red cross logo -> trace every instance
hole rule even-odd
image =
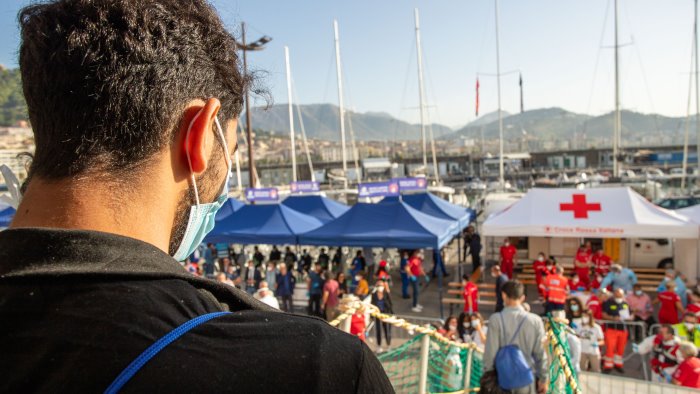
[[[560,211],[574,211],[574,219],[588,219],[588,211],[601,211],[601,203],[586,203],[586,194],[573,194],[573,203],[560,203]]]

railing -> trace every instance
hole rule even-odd
[[[695,394],[700,393],[700,390],[660,383],[656,383],[634,379],[595,373],[581,372],[579,375],[579,383],[583,393],[590,394],[630,393],[643,394]]]
[[[418,325],[436,325],[440,327],[444,324],[444,320],[438,317],[423,317],[399,315],[394,315],[396,318],[403,319],[407,322]],[[414,337],[416,333],[406,330],[402,330],[396,329],[391,331],[392,340],[407,340]],[[373,342],[376,334],[375,331],[377,328],[375,319],[371,319],[371,321],[367,327],[366,334],[368,341]]]

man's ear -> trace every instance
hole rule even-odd
[[[218,99],[214,98],[210,98],[202,105],[194,105],[187,108],[181,124],[181,132],[185,132],[182,141],[181,157],[184,161],[185,167],[195,174],[201,174],[206,170],[213,143],[216,137],[213,132],[215,125],[215,119],[221,105]]]

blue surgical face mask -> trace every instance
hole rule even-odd
[[[191,206],[190,213],[186,229],[180,244],[177,250],[173,256],[177,261],[184,261],[201,243],[205,237],[215,227],[215,217],[217,212],[227,200],[229,191],[228,182],[231,175],[232,165],[224,133],[217,116],[215,122],[224,152],[224,156],[227,164],[227,171],[222,192],[213,203],[200,203],[198,190],[193,172],[191,176],[191,180],[194,190],[196,204]],[[191,121],[189,131],[199,115],[199,114]],[[190,160],[189,153],[187,153],[188,163]]]

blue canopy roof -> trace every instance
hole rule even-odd
[[[326,223],[341,216],[350,209],[349,207],[333,200],[319,195],[297,195],[288,197],[281,203],[297,211],[314,217]]]
[[[310,231],[320,226],[322,222],[315,218],[296,211],[282,204],[246,205],[217,221],[214,230],[205,238],[205,242],[222,243],[257,244],[296,244],[298,234]]]
[[[244,203],[234,198],[229,198],[219,210],[216,215],[216,221],[219,221],[235,212],[239,209],[246,205]]]
[[[4,228],[8,227],[14,216],[16,212],[16,210],[10,206],[6,206],[2,205],[4,206],[0,206],[0,228]]]
[[[400,201],[386,201],[379,204],[358,203],[337,219],[307,233],[300,235],[298,244],[307,245],[349,246],[412,248],[440,248],[448,243],[456,232],[457,224],[454,220],[447,220],[438,218],[422,213]]]
[[[437,217],[447,219],[457,220],[460,226],[460,230],[466,228],[476,217],[474,210],[453,204],[431,193],[420,193],[416,194],[410,194],[402,195],[402,199],[405,203],[422,212]]]

